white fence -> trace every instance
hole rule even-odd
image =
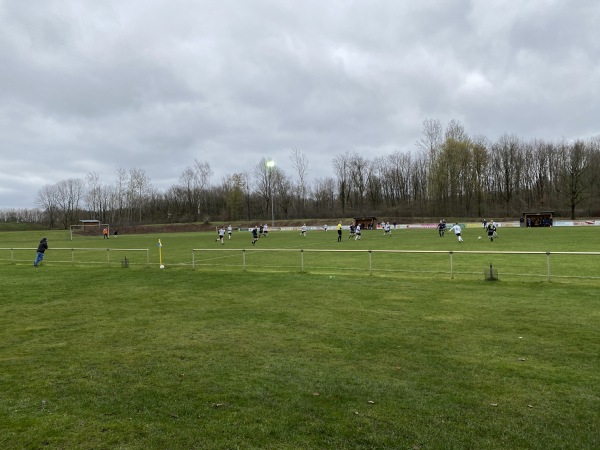
[[[238,267],[245,271],[250,267],[254,270],[273,268],[290,271],[296,269],[303,273],[307,270],[331,272],[347,270],[367,270],[370,276],[375,272],[400,272],[448,274],[452,279],[459,274],[479,274],[484,275],[493,270],[501,277],[504,275],[518,277],[527,276],[546,279],[550,282],[553,278],[579,278],[600,279],[597,261],[589,262],[590,273],[583,274],[572,261],[566,262],[564,257],[575,258],[600,256],[600,252],[558,252],[526,251],[436,251],[402,250],[346,250],[304,249],[192,249],[192,267],[209,267],[214,268],[219,266]],[[312,261],[308,264],[306,259],[320,253],[357,254],[365,259],[354,259],[355,266],[351,267],[344,267],[328,265],[320,266]],[[261,258],[257,260],[254,255],[262,253],[288,253],[288,258]],[[429,257],[425,259],[404,261],[404,266],[399,268],[401,256],[410,254]],[[561,258],[560,263],[556,263],[557,275],[552,272],[552,260]],[[448,256],[448,261],[439,263],[437,257]],[[439,270],[440,264],[447,264],[447,270]],[[248,260],[251,256],[256,259],[251,264]],[[199,255],[206,255],[204,259],[199,259]],[[461,262],[457,269],[457,258]],[[480,271],[473,271],[476,266]],[[495,262],[489,259],[496,258]],[[222,256],[229,254],[233,256]]]
[[[150,257],[148,249],[95,248],[53,248],[50,250],[52,253],[51,263],[90,264],[105,264],[110,265],[113,263],[118,262],[123,265],[135,264],[140,265],[150,266]],[[0,248],[0,260],[7,260],[13,263],[32,262],[35,258],[37,248]],[[102,253],[105,253],[106,257],[102,257]],[[131,253],[135,255],[131,259]],[[9,258],[4,257],[9,254]],[[112,255],[117,254],[116,258]],[[145,259],[143,254],[141,253],[145,253]]]

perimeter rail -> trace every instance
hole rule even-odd
[[[150,267],[150,260],[149,249],[133,249],[111,248],[61,248],[53,247],[48,250],[48,254],[54,254],[54,252],[70,252],[71,256],[70,261],[55,259],[53,256],[51,260],[53,262],[62,263],[67,262],[73,264],[77,262],[84,263],[84,261],[77,261],[75,257],[76,253],[89,252],[97,253],[102,252],[106,252],[106,262],[109,266],[111,263],[111,253],[114,252],[120,253],[127,252],[146,252],[146,267]],[[11,253],[10,261],[14,263],[22,261],[33,261],[37,247],[33,248],[18,248],[0,248],[0,251],[10,251]],[[27,259],[23,259],[15,258],[15,252],[22,252],[24,251],[31,252],[31,258]],[[85,261],[86,264],[94,264],[94,262]]]
[[[196,269],[196,253],[203,252],[241,252],[243,270],[246,271],[247,267],[246,257],[248,253],[267,252],[276,252],[299,253],[300,257],[300,271],[304,273],[304,253],[363,253],[368,255],[369,271],[369,275],[373,274],[373,254],[445,254],[449,255],[449,268],[450,278],[454,279],[454,255],[546,255],[546,276],[549,283],[552,279],[551,264],[551,255],[558,255],[600,256],[600,252],[566,252],[534,251],[490,251],[420,250],[347,250],[325,249],[261,249],[257,248],[247,249],[230,249],[206,248],[204,249],[192,249],[192,268]]]

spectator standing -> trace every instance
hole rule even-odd
[[[40,240],[40,242],[37,249],[36,256],[34,263],[33,262],[34,267],[38,267],[38,264],[40,264],[44,258],[45,252],[48,248],[47,239],[48,238],[44,237]]]

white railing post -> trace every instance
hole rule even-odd
[[[450,269],[451,279],[453,279],[453,251],[451,251],[449,252],[450,256]]]
[[[304,272],[304,250],[302,249],[300,250],[301,258],[301,272]]]
[[[548,282],[552,281],[551,280],[551,276],[550,261],[550,253],[549,251],[545,254],[547,254],[547,268]]]

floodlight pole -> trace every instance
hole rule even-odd
[[[272,160],[268,160],[266,163],[269,173],[269,194],[271,198],[271,202],[272,222],[272,230],[274,227],[274,200],[272,186],[272,172],[275,166],[275,162]]]

